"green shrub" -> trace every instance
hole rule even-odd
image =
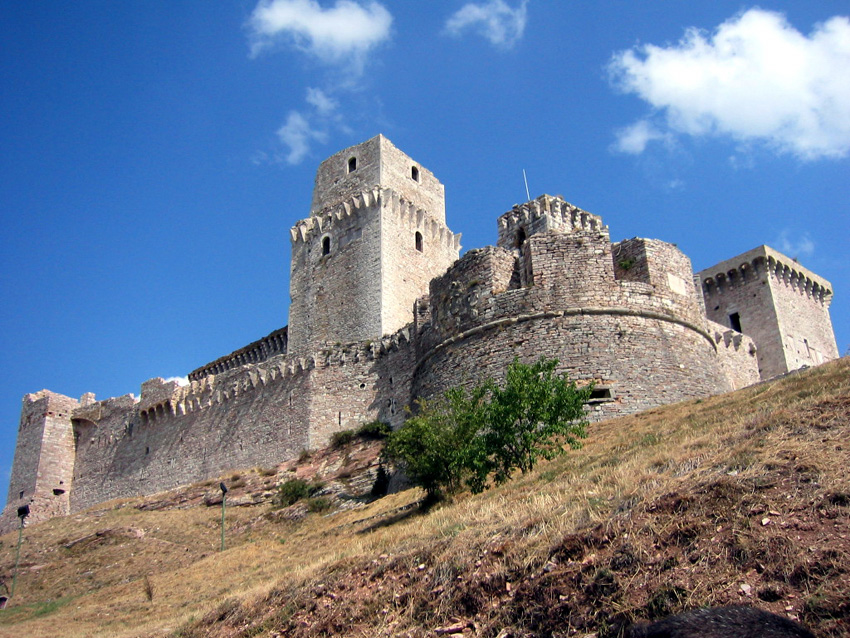
[[[331,507],[331,502],[328,498],[319,496],[310,498],[306,501],[309,512],[323,512],[329,510]]]
[[[430,501],[460,491],[481,455],[479,448],[482,439],[478,435],[483,429],[485,416],[481,406],[487,391],[485,387],[479,386],[469,393],[461,388],[450,389],[440,398],[431,401],[423,400],[417,402],[418,413],[407,420],[404,425],[388,437],[384,451],[385,456],[401,465],[410,480],[425,489]]]
[[[580,447],[579,439],[586,436],[586,418],[583,406],[591,396],[592,384],[579,389],[565,374],[555,374],[558,361],[541,359],[532,365],[522,364],[516,358],[508,368],[505,381],[501,386],[487,379],[470,391],[454,387],[435,400],[418,402],[418,413],[389,435],[384,453],[387,458],[399,463],[413,483],[425,489],[430,500],[457,492],[467,486],[476,493],[486,489],[491,481],[500,484],[510,479],[516,469],[524,473],[532,469],[540,458],[551,458],[564,452],[564,446]]]
[[[392,428],[389,424],[376,420],[364,424],[359,427],[356,432],[357,435],[363,438],[372,439],[384,439],[392,433]]]
[[[288,480],[280,485],[272,501],[274,506],[279,507],[287,507],[310,495],[310,485],[306,480],[296,478]]]
[[[331,446],[334,448],[339,448],[345,446],[353,440],[355,436],[355,431],[350,429],[348,430],[344,430],[333,433],[331,437]]]

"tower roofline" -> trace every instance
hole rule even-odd
[[[832,285],[829,281],[804,267],[794,259],[767,245],[762,245],[757,247],[698,272],[697,276],[702,280],[714,278],[718,275],[725,275],[729,272],[738,270],[742,264],[749,264],[760,258],[782,265],[795,275],[795,279],[802,280],[808,280],[819,287],[827,295],[832,295]]]

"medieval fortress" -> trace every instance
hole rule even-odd
[[[46,390],[24,396],[7,504],[0,519],[0,531],[15,527],[18,507],[31,506],[30,523],[74,512],[111,499],[152,493],[217,476],[231,469],[274,465],[327,443],[332,433],[377,420],[400,426],[408,405],[459,384],[472,384],[486,375],[498,379],[513,359],[557,358],[572,378],[596,382],[589,409],[596,420],[695,397],[725,392],[805,366],[812,366],[839,357],[828,310],[833,294],[831,284],[770,247],[761,246],[694,275],[690,261],[675,245],[652,239],[633,238],[612,244],[602,219],[548,194],[515,207],[498,218],[498,245],[469,251],[459,260],[460,237],[446,226],[444,188],[434,175],[380,135],[329,157],[318,169],[309,216],[291,228],[292,255],[290,324],[189,374],[189,386],[154,378],[142,384],[140,398],[129,395],[97,401],[91,393],[77,400]]]

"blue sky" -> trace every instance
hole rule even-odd
[[[2,218],[0,345],[0,478],[5,484],[11,465],[22,395],[45,388],[75,397],[91,390],[99,399],[135,392],[147,378],[178,376],[287,324],[290,225],[307,216],[316,166],[328,155],[381,133],[433,172],[446,186],[448,223],[467,249],[495,243],[497,216],[526,199],[521,171],[526,170],[531,195],[556,194],[604,218],[614,240],[640,235],[679,244],[698,270],[767,242],[834,283],[832,314],[840,353],[850,349],[850,24],[847,1],[777,1],[754,5],[716,0],[593,1],[489,0],[420,3],[316,0],[138,2],[86,1],[71,3],[1,1],[0,6],[0,214]]]

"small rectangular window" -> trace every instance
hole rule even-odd
[[[738,332],[742,332],[740,318],[739,313],[736,312],[729,315],[730,327],[734,330]]]
[[[595,404],[613,401],[613,396],[610,388],[606,387],[596,387],[592,390],[587,404]]]

